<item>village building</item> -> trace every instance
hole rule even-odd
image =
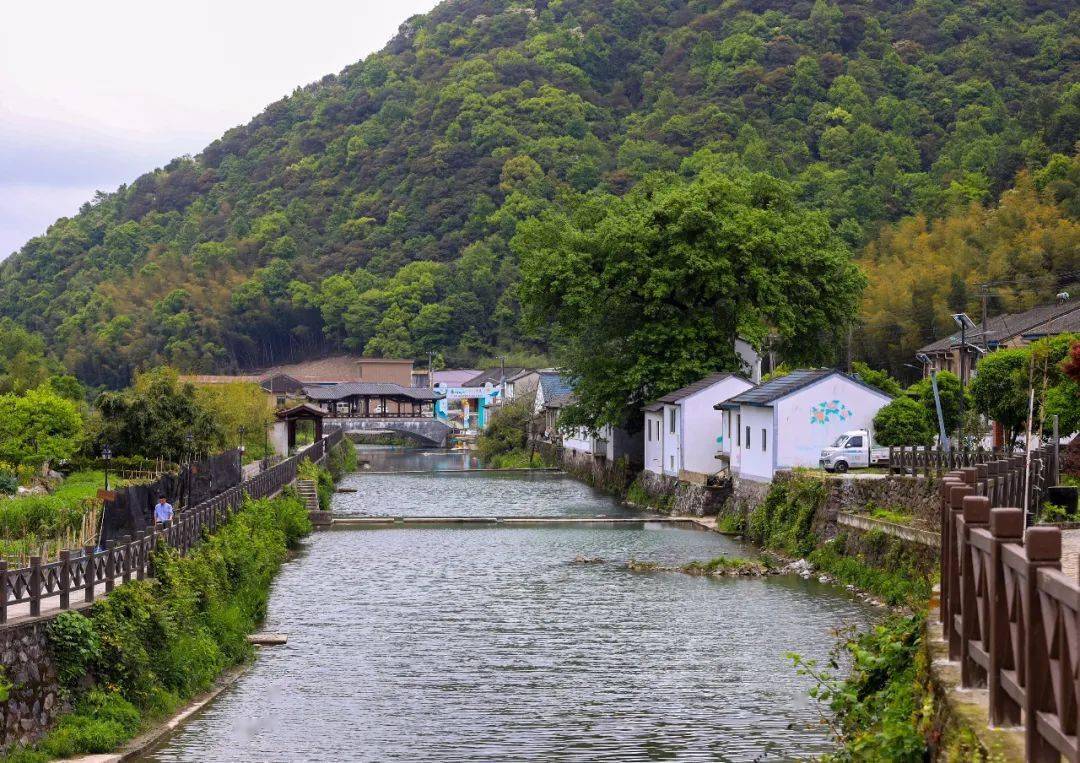
[[[722,457],[736,478],[759,482],[770,482],[778,471],[799,467],[818,467],[821,449],[831,444],[843,432],[858,429],[872,429],[872,422],[878,411],[892,400],[890,396],[850,375],[831,369],[801,369],[758,385],[714,405],[723,415]]]
[[[924,377],[939,371],[951,371],[966,382],[971,379],[978,360],[985,354],[999,349],[1021,347],[1043,338],[1056,336],[1066,333],[1080,333],[1080,301],[1066,299],[1050,304],[1041,305],[1019,313],[1005,314],[986,319],[985,326],[979,324],[963,332],[959,331],[920,348],[917,356],[922,361]]]
[[[538,372],[538,382],[535,391],[534,413],[537,420],[540,438],[562,449],[563,457],[580,464],[588,461],[603,460],[610,462],[623,459],[634,467],[640,467],[643,460],[643,446],[640,434],[621,427],[606,425],[593,432],[585,428],[568,428],[559,424],[559,418],[563,410],[575,400],[573,389],[568,378],[553,369]]]
[[[331,386],[305,386],[305,394],[308,400],[326,412],[327,418],[436,418],[435,406],[440,397],[439,393],[425,387],[415,387],[383,382],[346,382]]]
[[[455,373],[452,379],[446,375],[434,385],[441,398],[436,405],[436,416],[455,428],[468,432],[480,432],[486,427],[494,407],[504,399],[507,376],[521,372],[520,366],[474,371],[470,377],[463,379]]]
[[[724,372],[709,375],[694,383],[662,397],[645,406],[643,442],[645,469],[656,474],[690,481],[701,482],[722,468],[716,456],[723,448],[723,412],[713,408],[716,402],[728,399],[753,387],[752,382],[734,373]]]

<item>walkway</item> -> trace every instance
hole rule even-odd
[[[1062,571],[1075,580],[1080,574],[1080,529],[1069,529],[1062,531],[1061,535],[1062,539]]]

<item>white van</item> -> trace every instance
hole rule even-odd
[[[873,442],[872,434],[866,429],[848,431],[840,435],[830,447],[822,449],[819,462],[821,467],[827,471],[842,473],[851,468],[864,468],[874,465],[889,465],[889,449]]]

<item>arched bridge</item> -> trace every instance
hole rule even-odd
[[[437,447],[446,447],[451,429],[446,423],[429,417],[420,418],[396,417],[378,418],[374,417],[338,418],[327,417],[323,422],[324,430],[328,433],[340,429],[347,434],[351,432],[375,433],[397,433],[407,435]]]

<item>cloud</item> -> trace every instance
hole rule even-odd
[[[196,153],[229,128],[243,123],[292,90],[341,69],[383,46],[407,17],[432,9],[436,0],[310,0],[302,5],[289,0],[161,0],[110,0],[80,4],[69,0],[0,3],[0,260],[58,217],[71,214],[98,189],[110,191],[184,153]]]

